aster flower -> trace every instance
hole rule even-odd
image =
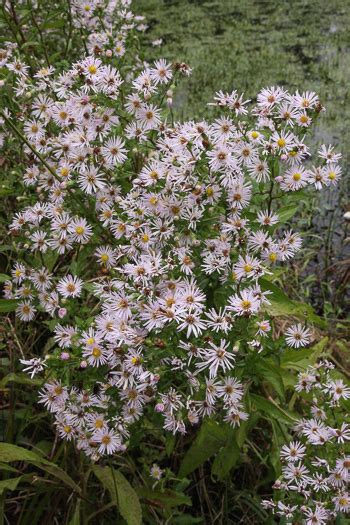
[[[200,356],[201,356],[202,362],[196,364],[196,368],[201,371],[205,369],[205,368],[209,368],[209,374],[210,378],[216,377],[219,367],[224,372],[234,367],[235,356],[233,351],[227,349],[230,347],[230,343],[221,338],[219,346],[209,341],[209,348],[205,349],[202,349]]]
[[[57,291],[64,297],[80,297],[82,290],[83,281],[76,276],[68,275],[61,279],[57,285]]]
[[[304,327],[299,323],[292,326],[287,329],[285,333],[286,341],[288,345],[292,347],[297,348],[305,346],[310,342],[310,331],[308,328]]]

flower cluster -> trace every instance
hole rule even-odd
[[[265,288],[277,265],[292,258],[301,248],[301,236],[287,228],[277,229],[281,221],[277,202],[281,196],[308,186],[318,189],[335,184],[340,176],[339,155],[332,146],[320,148],[316,165],[312,165],[304,133],[323,109],[315,92],[291,93],[279,86],[261,90],[254,105],[237,93],[217,93],[213,105],[219,116],[208,121],[177,123],[173,121],[172,98],[179,76],[191,74],[187,64],[170,64],[161,59],[149,65],[136,59],[134,67],[124,67],[120,61],[123,51],[114,49],[111,32],[91,33],[87,55],[58,76],[52,69],[33,74],[17,57],[17,49],[10,45],[3,65],[16,77],[16,102],[21,110],[15,124],[10,113],[3,113],[6,126],[22,140],[29,164],[22,177],[31,203],[16,215],[9,227],[24,258],[13,267],[12,280],[5,284],[5,297],[18,299],[17,316],[27,322],[47,313],[55,347],[43,360],[23,360],[28,372],[48,371],[50,378],[40,395],[42,403],[54,414],[58,432],[63,438],[76,440],[78,447],[94,458],[126,449],[130,425],[152,411],[167,431],[183,433],[206,416],[218,417],[235,427],[248,417],[243,404],[244,388],[236,365],[250,352],[268,352],[273,328],[268,313],[270,291]],[[286,330],[286,344],[298,348],[310,342],[310,330],[299,323]],[[88,2],[82,12],[80,2],[73,4],[80,23],[92,28],[100,2]],[[124,45],[127,31],[136,24],[132,14],[119,8]]]
[[[277,491],[278,502],[264,501],[265,508],[271,508],[273,513],[293,521],[300,521],[308,525],[323,525],[336,517],[338,512],[348,513],[350,509],[350,497],[348,490],[350,467],[349,443],[350,439],[350,423],[348,415],[343,419],[347,411],[345,405],[350,396],[350,389],[341,378],[333,377],[334,365],[327,361],[322,361],[314,366],[309,366],[306,372],[300,373],[296,391],[307,395],[309,412],[309,416],[300,420],[294,429],[301,441],[293,441],[282,447],[280,454],[283,465],[281,478],[276,481],[274,487]]]

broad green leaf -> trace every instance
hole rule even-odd
[[[191,498],[182,493],[167,489],[163,491],[154,491],[145,487],[141,487],[136,489],[135,489],[138,496],[142,499],[144,499],[157,502],[158,505],[168,508],[174,507],[182,505],[192,505]]]
[[[303,321],[309,321],[321,327],[325,327],[325,321],[318,316],[310,305],[304,303],[291,300],[280,288],[265,278],[260,278],[259,283],[262,291],[270,291],[273,293],[267,297],[271,304],[265,307],[266,311],[271,315],[278,317],[279,316],[292,316],[300,318]]]
[[[270,360],[265,361],[260,360],[256,367],[255,372],[256,374],[271,385],[276,391],[279,396],[283,399],[285,395],[283,380],[279,368]]]
[[[6,274],[0,273],[0,283],[3,283],[11,279],[11,277]]]
[[[314,363],[321,355],[325,353],[325,349],[328,343],[328,337],[324,337],[317,343],[311,347],[298,350],[296,349],[288,349],[281,354],[280,365],[283,368],[290,368],[298,370],[304,370],[310,365]]]
[[[17,461],[24,461],[32,464],[59,479],[76,492],[80,493],[81,489],[67,473],[55,464],[49,461],[37,454],[24,448],[8,443],[0,443],[0,461],[7,463]]]
[[[263,397],[256,394],[248,394],[249,398],[253,404],[257,409],[265,414],[271,418],[271,417],[290,426],[291,424],[296,423],[298,419],[297,415],[284,408],[280,407],[275,403]]]
[[[5,388],[8,383],[13,382],[18,384],[22,384],[41,385],[42,381],[38,379],[31,378],[28,376],[24,374],[19,374],[11,373],[7,375],[0,381],[0,388]]]
[[[0,497],[4,492],[4,491],[8,490],[12,491],[16,489],[21,480],[22,480],[23,476],[19,476],[19,477],[7,479],[8,480],[0,480]]]
[[[18,305],[18,304],[17,300],[7,299],[0,299],[0,313],[4,313],[11,312],[15,311]]]
[[[97,465],[93,465],[92,468],[93,472],[105,488],[109,491],[112,502],[116,505],[120,512],[120,513],[127,523],[127,525],[142,525],[142,511],[138,496],[133,488],[124,476],[118,471],[109,467],[101,467]]]
[[[198,434],[190,448],[185,455],[180,467],[178,474],[180,478],[185,477],[201,465],[208,459],[217,452],[220,447],[226,444],[228,432],[231,430],[230,427],[217,424],[217,423],[211,420],[204,420]]]
[[[10,472],[17,473],[21,472],[19,470],[8,465],[2,462],[0,464],[0,472]]]
[[[234,435],[228,439],[227,444],[219,451],[215,458],[213,463],[211,473],[221,479],[225,478],[238,461],[240,454],[240,450]]]
[[[279,224],[285,223],[286,222],[291,218],[294,216],[298,209],[299,205],[297,204],[291,204],[281,208],[277,211],[277,213],[279,217]]]

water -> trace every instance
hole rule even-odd
[[[186,61],[193,69],[193,75],[176,90],[175,113],[178,118],[192,119],[207,116],[210,109],[206,106],[216,91],[237,89],[249,98],[254,96],[262,87],[279,84],[290,90],[312,90],[318,93],[326,110],[314,129],[312,148],[315,152],[321,142],[337,144],[343,155],[343,179],[337,191],[326,191],[311,199],[307,207],[312,213],[311,221],[305,213],[302,223],[307,232],[307,263],[301,270],[301,278],[306,280],[303,292],[322,314],[343,315],[347,277],[345,260],[349,257],[348,227],[343,217],[344,212],[349,209],[350,123],[349,85],[350,79],[350,1],[327,0],[295,0],[291,1],[249,0],[134,0],[135,11],[146,16],[149,28],[144,37],[149,43],[159,38],[164,40],[160,49],[150,47],[147,57],[154,58],[162,56],[171,61]]]

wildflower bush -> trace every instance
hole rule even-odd
[[[172,109],[177,86],[191,74],[190,65],[159,60],[147,63],[147,49],[141,49],[137,33],[146,29],[142,17],[133,15],[129,0],[43,3],[5,2],[1,16],[10,33],[1,50],[1,115],[3,167],[7,175],[0,190],[5,198],[8,229],[7,266],[2,274],[3,350],[11,370],[0,382],[8,397],[8,427],[0,454],[5,473],[2,483],[3,507],[18,523],[201,523],[234,523],[241,518],[253,523],[283,522],[327,523],[349,510],[347,479],[350,462],[347,448],[350,432],[346,410],[350,391],[341,372],[334,369],[327,339],[318,336],[327,327],[310,306],[287,297],[278,283],[290,260],[302,250],[302,234],[290,228],[301,197],[311,191],[331,191],[341,175],[340,155],[331,144],[311,152],[307,139],[314,122],[325,111],[315,92],[289,92],[281,86],[262,89],[252,101],[242,94],[217,92],[209,106],[207,120],[179,122]],[[261,496],[270,495],[274,477],[276,493],[261,504]],[[35,392],[29,403],[26,388]],[[221,501],[220,486],[227,486]],[[311,404],[311,420],[305,417]],[[37,469],[28,473],[27,463]]]

